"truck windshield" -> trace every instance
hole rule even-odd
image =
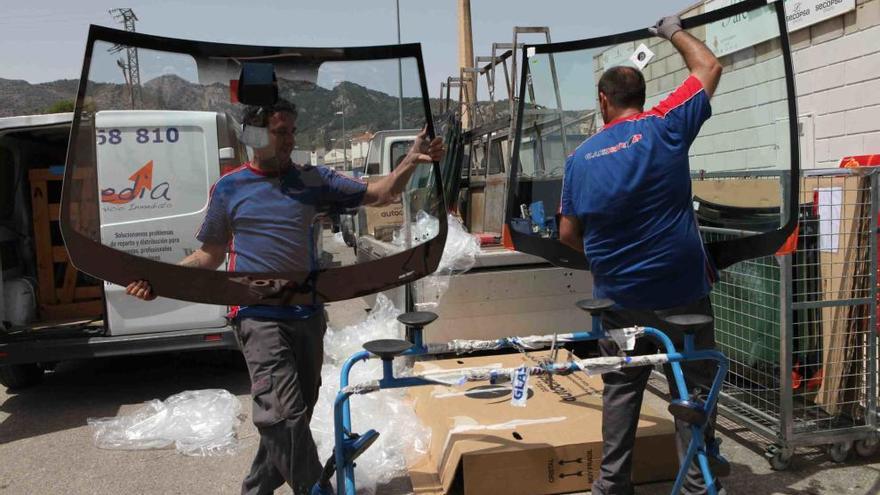
[[[355,168],[365,163],[360,144],[353,144],[353,137],[388,129],[432,129],[419,45],[333,49],[228,45],[148,36],[92,26],[76,106],[62,201],[62,229],[73,263],[82,271],[122,286],[135,279],[149,279],[158,295],[185,300],[235,305],[316,304],[386,289],[427,275],[436,267],[445,237],[445,212],[436,163],[418,164],[411,181],[398,184],[401,193],[391,198],[374,198],[365,192],[369,185],[353,177]],[[241,103],[238,82],[243,62],[270,63],[276,80],[278,101],[258,107]],[[372,247],[369,256],[356,256],[333,236],[330,219],[353,209],[374,220],[362,239]],[[193,254],[201,249],[226,251],[228,258],[216,271],[207,266],[190,267]],[[393,157],[404,155],[410,144],[398,142]],[[380,208],[365,206],[363,202],[376,199],[387,204]],[[404,110],[401,123],[397,112],[400,97]],[[403,89],[399,95],[398,67]]]

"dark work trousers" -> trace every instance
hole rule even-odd
[[[319,478],[322,468],[309,425],[321,383],[321,369],[323,362],[323,339],[326,327],[326,319],[323,311],[318,311],[308,319],[279,321],[259,318],[242,318],[236,326],[236,334],[245,357],[251,380],[253,404],[253,421],[260,434],[260,443],[250,471],[242,484],[242,495],[256,495],[271,494],[285,482],[293,488],[295,494],[305,493]]]
[[[648,367],[633,367],[602,374],[604,386],[603,399],[603,455],[599,477],[592,486],[592,495],[629,495],[634,493],[631,477],[633,449],[643,396],[652,368]],[[662,318],[677,314],[703,314],[712,316],[711,300],[707,297],[688,305],[660,311],[619,309],[606,312],[603,318],[603,328],[610,329],[638,326],[654,327],[665,332],[679,351],[683,351],[684,333],[669,328]],[[708,394],[717,368],[715,361],[694,361],[681,364],[690,394],[698,387],[701,395]],[[696,462],[691,465],[682,493],[693,495],[706,493],[706,486],[699,468]],[[691,436],[690,428],[687,423],[676,421],[676,437],[679,459],[684,458]],[[697,331],[695,337],[695,349],[710,349],[715,347],[714,326],[710,324]],[[665,352],[659,342],[644,337],[637,339],[634,351],[627,353],[631,355],[641,355]],[[612,339],[599,341],[600,352],[605,356],[618,356],[619,347]],[[671,393],[675,396],[676,391],[671,368],[666,364],[665,370]],[[714,414],[704,433],[707,440],[714,438]]]

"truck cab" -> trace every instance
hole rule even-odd
[[[377,131],[369,141],[363,165],[353,170],[353,175],[367,181],[373,180],[390,174],[406,155],[420,131],[415,129]],[[403,222],[402,209],[399,203],[382,207],[361,209],[359,214],[340,215],[340,226],[345,244],[357,250],[358,238],[366,235],[382,237],[384,231],[398,226]]]

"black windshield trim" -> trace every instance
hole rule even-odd
[[[322,303],[362,296],[407,284],[433,272],[439,264],[447,233],[447,220],[441,180],[434,180],[438,209],[439,233],[434,238],[406,251],[368,262],[312,272],[258,273],[216,271],[177,266],[131,255],[100,243],[73,228],[71,198],[78,141],[90,137],[78,133],[83,118],[89,67],[96,41],[163,51],[182,53],[198,57],[265,57],[269,56],[298,57],[311,61],[354,61],[415,58],[419,72],[422,106],[429,137],[435,135],[420,44],[332,48],[289,48],[239,45],[170,38],[130,32],[92,25],[89,31],[71,129],[60,211],[60,227],[71,261],[79,270],[106,281],[124,286],[133,280],[148,279],[155,293],[164,297],[211,304],[242,305],[281,305]],[[433,162],[434,177],[440,177],[439,163]],[[289,284],[286,289],[275,291],[265,288]]]

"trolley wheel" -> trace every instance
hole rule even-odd
[[[828,454],[833,461],[839,463],[843,463],[848,459],[853,449],[853,442],[848,441],[846,442],[840,442],[829,445],[827,450]]]
[[[793,452],[790,450],[777,445],[773,445],[767,449],[765,454],[772,469],[776,471],[784,471],[790,468],[793,456]]]
[[[880,445],[880,438],[873,436],[872,437],[861,439],[855,442],[854,447],[857,454],[861,457],[871,457],[876,454]]]

